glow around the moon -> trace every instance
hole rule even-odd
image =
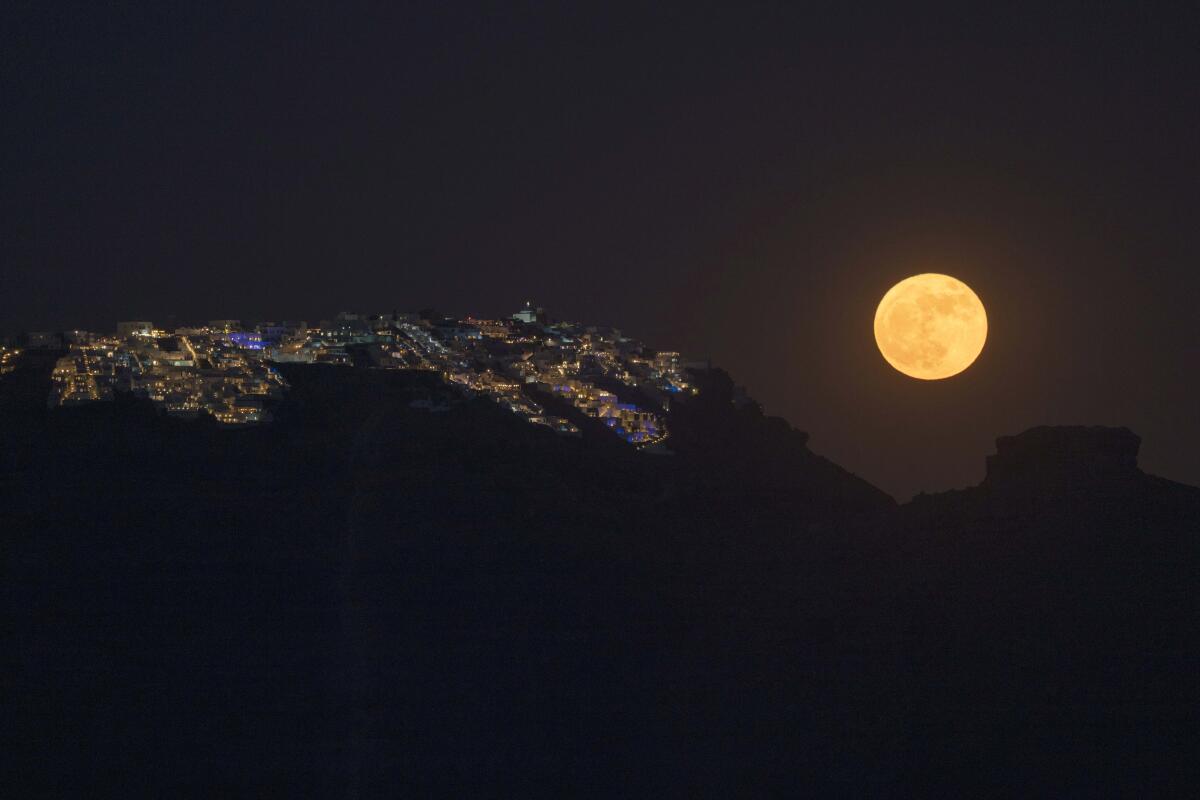
[[[984,307],[978,296],[963,282],[945,274],[925,273],[907,278],[893,286],[880,301],[874,320],[874,333],[880,352],[895,369],[911,377],[927,380],[943,379],[960,373],[972,364],[983,349],[987,334],[987,320]]]

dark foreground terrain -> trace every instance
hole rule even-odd
[[[1197,744],[1200,490],[1146,475],[1136,469],[1137,437],[1122,429],[1042,428],[999,441],[983,485],[896,505],[889,497],[808,450],[804,434],[729,401],[720,375],[672,419],[674,457],[639,453],[597,430],[566,440],[477,399],[434,414],[408,403],[447,391],[428,375],[312,367],[287,370],[293,389],[271,426],[244,431],[167,419],[134,400],[50,411],[45,406],[49,363],[36,360],[0,381],[0,510],[4,603],[4,795],[89,797],[708,796],[1186,796]]]

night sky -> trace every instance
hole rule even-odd
[[[8,2],[0,13],[0,330],[113,328],[117,319],[144,318],[163,324],[215,318],[320,319],[341,310],[441,309],[455,314],[502,315],[530,297],[556,317],[619,327],[657,347],[714,359],[773,413],[812,433],[811,447],[901,498],[976,483],[994,438],[1040,424],[1124,424],[1143,435],[1142,467],[1167,477],[1200,484],[1200,28],[1139,4],[1117,13],[1093,3],[1021,11],[1004,3],[928,13],[729,5],[724,11],[632,6],[585,13],[575,6],[382,4],[361,13],[297,3],[78,5]],[[870,325],[877,301],[895,280],[920,271],[947,272],[971,284],[989,310],[990,340],[976,365],[947,382],[918,382],[893,371],[876,351]]]

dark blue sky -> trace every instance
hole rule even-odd
[[[719,9],[518,4],[375,4],[146,4],[140,6],[5,3],[1,27],[0,329],[111,327],[115,319],[320,318],[341,309],[441,308],[456,313],[501,314],[530,296],[561,317],[619,325],[660,347],[713,356],[773,412],[810,431],[814,448],[900,496],[975,482],[994,437],[1041,423],[1128,424],[1144,436],[1144,467],[1200,484],[1198,302],[1200,298],[1200,32],[1194,23],[1137,6],[1113,12],[1092,4],[892,11],[735,4]],[[895,280],[918,271],[946,271],[972,284],[990,310],[991,338],[979,362],[960,377],[935,385],[892,373],[875,351],[869,325],[876,301]]]

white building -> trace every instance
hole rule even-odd
[[[117,323],[117,336],[126,338],[134,336],[150,336],[153,329],[153,323],[149,321],[123,321]]]

